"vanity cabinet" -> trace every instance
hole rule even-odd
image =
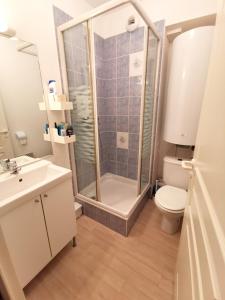
[[[67,244],[70,239],[75,236],[75,220],[74,203],[72,185],[70,179],[64,182],[45,192],[41,195],[44,213],[46,224],[52,256],[54,256]]]
[[[53,187],[40,195],[21,204],[1,217],[1,226],[12,263],[14,267],[20,283],[22,287],[29,283],[43,268],[76,234],[76,222],[73,204],[73,195],[71,178]]]
[[[6,243],[12,262],[21,285],[24,286],[47,264],[51,257],[51,254],[46,229],[41,200],[40,196],[28,201],[11,211],[3,217],[2,216],[1,223],[2,229]]]

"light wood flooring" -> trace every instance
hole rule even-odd
[[[166,300],[173,299],[173,286],[174,272],[180,233],[171,236],[161,232],[160,227],[161,216],[151,199],[146,205],[133,228],[132,229],[128,238],[122,236],[116,233],[87,217],[83,215],[78,221],[78,228],[77,247],[73,248],[69,244],[25,289],[26,299],[35,300],[101,300],[149,300],[153,299],[162,300]]]

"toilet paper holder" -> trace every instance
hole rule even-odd
[[[16,131],[15,136],[16,134],[16,137],[20,143],[22,145],[26,145],[27,143],[27,136],[25,132],[23,131]]]

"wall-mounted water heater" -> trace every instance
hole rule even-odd
[[[214,26],[203,26],[184,32],[174,39],[171,50],[171,62],[170,66],[166,108],[164,132],[164,140],[171,143],[183,145],[195,145],[197,131],[201,107],[207,76],[208,67],[212,41]]]

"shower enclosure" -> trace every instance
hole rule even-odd
[[[64,93],[68,95],[69,100],[73,102],[73,109],[67,117],[72,124],[76,135],[76,142],[70,148],[71,162],[73,167],[75,196],[78,202],[83,203],[84,213],[123,234],[127,235],[134,221],[144,204],[146,192],[152,187],[152,179],[153,159],[157,102],[157,82],[159,66],[160,39],[152,23],[142,9],[139,3],[135,1],[116,0],[103,5],[86,15],[59,26],[58,34]]]

